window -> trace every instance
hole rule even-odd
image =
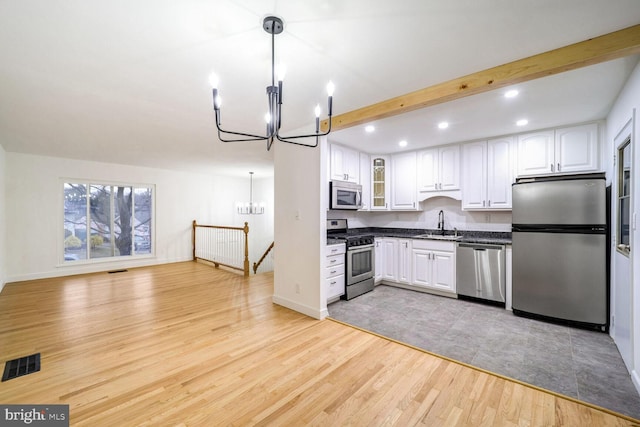
[[[91,183],[64,182],[64,262],[70,262],[103,258],[144,255],[152,254],[152,224],[153,190],[152,186],[115,185]]]
[[[628,255],[630,251],[630,197],[631,191],[630,187],[631,183],[631,148],[630,139],[627,139],[618,149],[618,164],[617,219],[617,236],[616,243],[618,251]]]

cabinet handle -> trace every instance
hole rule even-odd
[[[330,261],[330,263],[334,263],[338,261],[335,259],[334,259]]]
[[[482,204],[484,208],[486,205],[486,201],[483,200]]]
[[[335,281],[330,282],[331,285],[334,285],[338,282]]]
[[[491,202],[489,199],[488,204],[489,208],[491,206]]]
[[[330,272],[330,274],[334,274],[338,271],[334,270]]]
[[[554,172],[554,166],[552,163],[550,166],[551,172]]]
[[[560,164],[561,163],[557,163],[557,171],[560,172],[561,171]]]

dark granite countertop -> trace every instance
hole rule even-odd
[[[429,229],[380,228],[379,227],[368,227],[364,228],[359,228],[349,229],[349,233],[360,234],[372,234],[376,237],[391,237],[400,238],[423,239],[430,240],[426,235],[430,235],[439,236],[431,240],[439,240],[468,243],[495,244],[512,244],[512,239],[511,232],[499,232],[481,231],[459,230],[458,233],[459,238],[454,238],[454,230],[446,230],[444,238],[440,237],[441,233],[437,230]]]

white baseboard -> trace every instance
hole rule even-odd
[[[76,265],[63,265],[54,270],[35,273],[13,275],[7,278],[6,283],[43,279],[57,277],[91,273],[96,273],[119,269],[142,267],[179,262],[192,261],[191,257],[183,259],[172,259],[172,260],[153,258],[143,258],[136,260],[121,260],[110,262],[87,263]]]
[[[292,300],[275,295],[273,295],[272,298],[273,303],[290,309],[306,315],[313,318],[320,320],[324,319],[328,314],[327,309],[321,310],[301,304]]]

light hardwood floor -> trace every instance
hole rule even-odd
[[[330,426],[353,425],[386,425],[589,426],[638,426],[637,422],[425,353],[424,352],[330,320],[318,321],[271,303],[273,276],[267,273],[246,278],[198,263],[186,262],[131,270],[114,274],[101,273],[7,284],[0,295],[0,350],[1,362],[38,352],[42,354],[42,371],[0,383],[0,403],[70,404],[71,424],[80,426],[179,425],[207,426],[230,425],[309,425]]]

